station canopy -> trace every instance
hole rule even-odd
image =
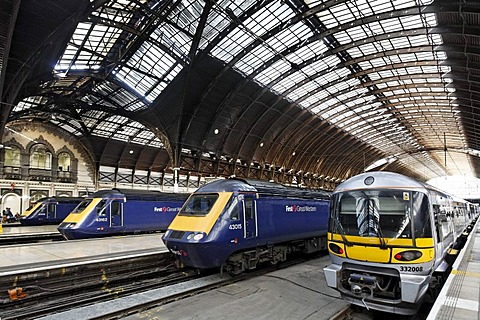
[[[173,0],[169,1],[123,0],[64,0],[6,1],[0,17],[0,82],[2,130],[15,130],[17,126],[37,124],[72,135],[88,150],[97,164],[108,166],[121,166],[138,170],[164,170],[175,167],[198,174],[231,175],[281,181],[326,181],[334,185],[355,174],[371,170],[387,170],[406,174],[424,180],[447,175],[479,176],[480,135],[479,88],[480,80],[479,1],[386,0],[285,0],[281,1],[229,0]]]

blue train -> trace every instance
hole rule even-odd
[[[19,220],[22,225],[34,225],[55,224],[60,224],[78,204],[84,200],[84,198],[78,197],[47,197],[39,200],[34,203],[24,212],[20,216]]]
[[[192,194],[173,221],[162,239],[169,250],[184,265],[199,268],[211,268],[220,267],[233,275],[255,268],[259,262],[277,263],[286,259],[287,253],[300,250],[306,253],[326,249],[326,239],[329,211],[329,193],[321,191],[311,191],[288,187],[263,181],[234,178],[214,181],[205,185]]]
[[[112,189],[110,190],[101,190],[96,192],[79,204],[58,227],[58,231],[67,239],[78,239],[107,236],[112,235],[141,233],[163,231],[167,229],[169,225],[190,194],[174,193],[164,193],[156,191],[125,190],[121,189]]]

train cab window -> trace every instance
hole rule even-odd
[[[71,212],[74,213],[80,213],[84,211],[87,206],[91,203],[91,200],[87,200],[79,203],[76,208]]]
[[[363,191],[352,191],[336,194],[333,200],[335,204],[334,211],[331,216],[332,220],[336,221],[336,232],[344,233],[348,235],[367,237],[398,238],[412,238],[411,221],[411,212],[410,193],[399,190],[365,190]]]
[[[38,209],[39,211],[37,212],[42,213],[46,213],[47,211],[47,206],[44,204],[42,204],[40,208]]]
[[[227,208],[226,214],[230,219],[231,220],[239,220],[240,218],[239,216],[238,199],[236,196],[232,196],[227,206],[228,210]]]
[[[193,194],[188,200],[183,207],[179,213],[179,215],[187,215],[185,216],[193,215],[204,216],[208,214],[211,210],[213,206],[218,198],[218,194]]]
[[[102,200],[97,204],[96,208],[98,216],[99,215],[106,215],[105,209],[107,202],[106,200]]]

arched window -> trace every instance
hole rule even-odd
[[[21,158],[20,149],[16,147],[12,146],[12,147],[5,148],[5,157],[4,166],[20,167],[21,166],[20,159]]]
[[[65,152],[61,152],[58,156],[58,171],[65,171],[69,172],[70,170],[71,163],[71,159],[69,154]]]
[[[51,170],[52,160],[52,155],[48,150],[45,145],[41,144],[36,144],[31,148],[30,161],[30,168],[41,169]]]

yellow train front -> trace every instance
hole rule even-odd
[[[439,290],[453,260],[452,255],[456,253],[464,241],[466,227],[473,217],[465,201],[456,201],[450,196],[430,186],[398,174],[386,172],[372,172],[358,175],[346,181],[337,187],[331,201],[328,238],[328,246],[332,264],[324,269],[327,284],[339,291],[346,301],[371,309],[407,315],[415,313],[428,294],[433,294]]]

